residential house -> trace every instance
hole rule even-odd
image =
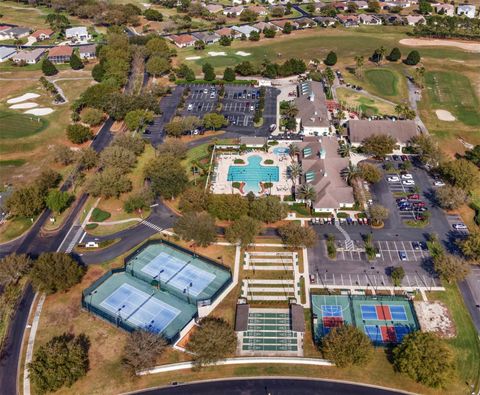
[[[322,83],[314,81],[304,81],[298,85],[298,96],[295,100],[295,105],[298,110],[298,113],[296,117],[297,129],[306,136],[315,136],[326,135],[330,133],[330,124],[327,107],[326,106],[326,99]]]
[[[352,146],[357,147],[361,145],[363,140],[373,135],[388,135],[394,137],[399,145],[400,149],[397,151],[401,152],[401,148],[407,146],[411,138],[418,135],[418,129],[415,121],[411,120],[350,120],[348,123],[348,137]]]
[[[363,0],[357,0],[352,2],[357,6],[357,9],[361,10],[365,10],[368,9],[368,2]]]
[[[476,12],[476,6],[471,4],[460,4],[457,8],[457,15],[462,16],[464,16],[468,18],[475,18]]]
[[[336,16],[336,17],[341,24],[345,27],[355,27],[359,26],[359,20],[358,16],[354,15],[348,15],[340,14]]]
[[[249,10],[254,12],[260,16],[264,16],[268,15],[268,11],[265,7],[261,6],[249,6],[248,9]]]
[[[241,5],[243,4],[243,0],[232,0],[232,6]]]
[[[298,147],[300,151],[299,160],[301,164],[303,172],[301,179],[301,183],[295,187],[300,189],[302,184],[308,184],[313,187],[316,193],[316,198],[311,203],[312,207],[315,212],[328,212],[333,213],[344,208],[352,208],[355,203],[353,192],[353,188],[348,185],[341,173],[349,164],[349,159],[341,157],[338,153],[339,145],[335,136],[324,136],[322,137],[305,137],[303,141],[299,143],[295,143]],[[298,203],[303,201],[297,199]]]
[[[409,15],[404,18],[409,26],[414,26],[424,24],[426,23],[424,16],[420,15]]]
[[[359,22],[364,25],[382,25],[382,19],[379,17],[375,15],[369,14],[362,14],[360,15],[359,16]]]
[[[385,15],[380,16],[383,18],[384,24],[389,25],[402,25],[404,24],[404,20],[403,19],[400,15],[394,14],[389,14]]]
[[[388,9],[397,8],[397,7],[402,9],[405,8],[411,7],[414,3],[412,1],[408,0],[393,0],[383,3],[384,7],[384,8]]]
[[[348,6],[347,2],[336,2],[338,3],[333,3],[332,6],[334,8],[338,11],[341,12],[346,11],[348,10]]]
[[[279,20],[271,21],[272,24],[276,26],[279,30],[283,31],[286,24],[289,23],[292,27],[294,29],[298,29],[299,27],[298,23],[295,22],[297,21],[286,19],[282,19],[284,20]]]
[[[442,14],[448,16],[454,16],[455,12],[455,6],[451,4],[445,3],[435,3],[437,4],[432,4],[432,6],[437,14]]]
[[[279,28],[275,26],[268,22],[259,21],[251,26],[263,32],[264,29],[271,29],[276,30]]]
[[[48,53],[48,58],[51,62],[55,64],[68,63],[73,53],[73,48],[67,45],[62,45],[64,46],[59,46],[51,48]]]
[[[215,14],[220,12],[223,11],[223,6],[218,4],[209,4],[205,6],[205,7],[210,13]]]
[[[337,22],[337,20],[335,18],[331,17],[315,17],[314,20],[319,26],[325,27],[334,26]]]
[[[245,7],[241,6],[237,6],[233,7],[227,7],[223,9],[223,14],[227,16],[240,16],[243,11],[244,11]]]
[[[82,59],[95,59],[96,57],[96,45],[92,44],[90,45],[80,46],[79,49],[79,57]]]
[[[7,47],[0,47],[0,63],[4,62],[11,58],[16,52],[15,48]]]
[[[82,26],[77,27],[67,28],[65,31],[65,37],[70,40],[75,41],[86,41],[91,40],[91,36],[88,32],[87,28]]]
[[[220,36],[218,34],[211,32],[195,32],[197,33],[192,33],[192,37],[193,36],[197,39],[202,41],[206,44],[212,44],[217,42],[220,40]]]
[[[30,37],[34,38],[36,42],[37,41],[43,41],[51,38],[54,33],[54,31],[50,29],[39,29],[31,34]]]
[[[323,2],[316,2],[312,5],[314,6],[314,11],[315,13],[319,13],[321,10],[327,6],[327,4]]]
[[[18,39],[26,37],[30,34],[30,29],[17,26],[10,26],[4,25],[6,26],[2,26],[2,28],[0,31],[0,40],[7,40]]]
[[[244,36],[249,37],[250,33],[253,32],[260,32],[259,29],[256,28],[248,25],[243,25],[241,26],[232,26],[232,30],[236,31],[237,32],[241,35],[246,35]]]
[[[305,29],[313,27],[316,25],[316,22],[313,20],[309,18],[304,17],[302,18],[296,19],[296,21],[295,21],[298,25],[299,26],[298,29]]]
[[[29,51],[24,50],[17,53],[12,57],[13,62],[18,63],[32,64],[36,64],[41,58],[46,51],[42,48],[36,48],[36,49]]]
[[[177,46],[177,47],[182,48],[193,46],[194,46],[195,42],[197,39],[191,35],[189,34],[183,34],[179,35],[173,35],[168,38]]]
[[[225,36],[229,37],[234,38],[240,37],[241,35],[239,32],[235,31],[230,28],[226,27],[225,27],[215,31],[216,34],[220,36]]]

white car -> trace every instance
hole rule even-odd
[[[397,176],[390,176],[386,179],[390,182],[396,182],[400,181],[400,178]]]
[[[414,180],[403,180],[402,183],[404,185],[410,186],[415,185],[415,184]]]
[[[401,177],[403,179],[412,180],[413,178],[412,174],[408,174],[409,173],[405,174],[402,174]]]
[[[250,111],[254,111],[255,108],[252,104],[250,107]]]
[[[464,230],[468,229],[466,225],[462,223],[455,223],[457,224],[452,224],[452,227],[455,229],[460,230]]]
[[[187,108],[188,111],[192,111],[193,107],[192,103],[191,105],[190,103]]]
[[[89,241],[91,242],[87,242],[85,245],[86,248],[98,248],[99,246],[99,244],[93,241]]]
[[[203,91],[204,94],[208,94],[208,89],[205,88]]]
[[[440,180],[436,180],[435,182],[434,180],[434,186],[441,187],[445,186],[445,183],[444,182]]]

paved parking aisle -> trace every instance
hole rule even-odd
[[[447,220],[450,226],[452,231],[461,235],[467,235],[470,233],[469,232],[465,224],[459,215],[447,215]],[[460,227],[464,227],[464,229],[460,229]]]

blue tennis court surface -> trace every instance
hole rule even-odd
[[[407,315],[404,306],[399,305],[401,306],[390,305],[389,307],[390,309],[392,319],[396,321],[407,321]]]
[[[176,257],[170,255],[162,251],[155,257],[145,266],[140,270],[153,278],[160,277],[161,281],[167,282],[171,278],[185,266],[188,263]]]
[[[131,285],[124,283],[115,291],[103,301],[100,305],[122,319],[130,321],[137,326],[155,332],[160,333],[180,314],[180,310],[161,301],[146,293],[139,290]]]
[[[204,271],[196,267],[192,266],[186,266],[175,276],[167,282],[171,285],[175,287],[180,290],[186,290],[190,295],[197,296],[214,280],[215,276],[214,274]]]
[[[394,326],[397,339],[398,342],[400,342],[403,340],[404,336],[405,336],[412,332],[411,331],[409,327],[398,325],[396,325]]]
[[[378,326],[372,325],[366,325],[365,324],[364,329],[365,332],[372,342],[377,343],[383,342],[382,338],[382,334],[381,330]]]
[[[361,311],[362,319],[365,320],[376,320],[378,319],[376,309],[377,308],[373,305],[361,305]]]
[[[338,305],[322,305],[321,308],[322,316],[325,317],[342,317],[342,307]]]

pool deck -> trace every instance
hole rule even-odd
[[[242,166],[242,164],[235,164],[235,159],[242,159],[245,163],[246,167],[248,164],[248,159],[253,156],[260,156],[262,159],[261,165],[268,166],[278,166],[279,170],[279,181],[273,183],[271,190],[271,195],[282,196],[290,195],[293,183],[287,176],[287,168],[294,162],[288,154],[276,154],[272,152],[266,152],[259,150],[241,154],[229,154],[223,153],[216,156],[216,164],[212,180],[211,192],[215,194],[230,194],[235,193],[245,195],[248,191],[244,193],[232,186],[233,182],[227,180],[230,166]],[[265,160],[271,159],[274,164],[265,165]],[[255,194],[261,196],[270,191],[270,189]]]

